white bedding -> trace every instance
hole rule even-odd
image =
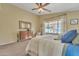
[[[60,40],[53,40],[55,39],[51,36],[45,36],[47,35],[43,36],[38,36],[34,38],[31,39],[27,47],[26,48],[26,54],[29,54],[33,56],[38,56],[36,55],[41,56],[61,56],[62,54],[63,49],[64,45],[63,42],[62,44]]]

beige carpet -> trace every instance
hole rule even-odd
[[[3,45],[5,46],[0,46],[0,56],[25,56],[25,49],[29,41],[30,40],[25,40],[27,41],[13,43],[14,44]]]

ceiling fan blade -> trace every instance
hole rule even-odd
[[[50,4],[51,3],[45,3],[45,4],[41,6],[44,7]]]
[[[40,8],[34,8],[31,10],[36,10]]]
[[[42,3],[40,3],[40,6],[42,6]]]
[[[42,9],[49,12],[50,12],[52,11],[44,8]]]
[[[40,6],[39,3],[34,3],[38,6]]]

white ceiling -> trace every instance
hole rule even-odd
[[[14,3],[12,4],[18,7],[33,13],[37,15],[41,15],[53,13],[61,12],[70,11],[74,11],[79,10],[79,3],[51,3],[47,6],[44,8],[51,10],[51,12],[49,12],[43,11],[42,13],[38,13],[38,11],[36,10],[32,10],[32,8],[37,7],[36,4],[32,3]]]

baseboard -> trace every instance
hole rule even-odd
[[[17,39],[16,41],[12,41],[7,43],[0,44],[0,46],[12,44],[17,42]]]

